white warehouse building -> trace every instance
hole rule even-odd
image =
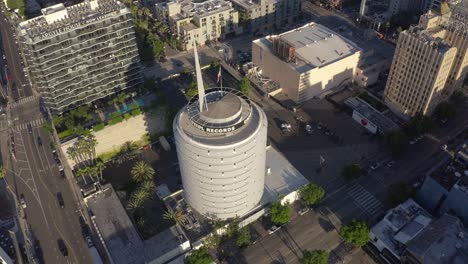
[[[266,162],[267,118],[264,111],[239,91],[227,88],[215,88],[204,90],[198,56],[195,45],[195,62],[199,95],[192,98],[188,103],[176,116],[173,123],[174,135],[182,180],[186,200],[190,206],[205,217],[213,219],[228,219],[242,216],[257,206],[263,194],[265,178]]]
[[[277,35],[269,36],[253,41],[252,48],[252,61],[254,65],[261,74],[280,84],[282,91],[291,99],[297,103],[301,103],[315,97],[321,98],[334,89],[339,89],[354,79],[361,55],[361,50],[357,45],[333,31],[319,24],[309,23],[299,28]]]

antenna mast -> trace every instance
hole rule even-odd
[[[206,109],[207,110],[208,110],[208,106],[205,101],[205,91],[202,77],[197,48],[197,43],[195,43],[194,48],[194,52],[195,68],[195,72],[197,81],[199,108],[200,114],[203,110],[203,107],[205,103]]]

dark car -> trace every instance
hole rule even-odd
[[[42,141],[41,137],[37,137],[37,144],[40,146],[42,146]]]
[[[66,246],[63,240],[62,239],[58,239],[57,241],[58,247],[63,256],[68,256],[68,251]]]
[[[59,170],[60,175],[63,179],[64,178],[66,177],[64,169],[60,169],[62,170]]]
[[[27,129],[29,134],[32,134],[32,125],[28,123],[27,125]]]
[[[58,192],[57,194],[57,198],[59,206],[62,208],[66,207],[65,206],[62,194],[60,193],[62,192]]]

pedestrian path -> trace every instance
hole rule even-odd
[[[33,95],[31,96],[30,96],[22,98],[16,102],[12,103],[11,107],[13,108],[25,104],[29,102],[32,102],[39,99],[39,96]]]
[[[38,127],[40,127],[45,121],[44,117],[39,119],[33,120],[28,122],[16,125],[14,128],[15,131],[19,131],[27,129],[27,125],[30,124],[33,128]]]
[[[370,193],[363,188],[360,184],[357,183],[348,188],[347,193],[358,205],[358,206],[371,216],[371,217],[376,216],[382,212],[384,208],[383,204]]]

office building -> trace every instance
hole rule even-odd
[[[190,0],[174,0],[167,2],[163,2],[155,4],[156,19],[165,22],[169,25],[170,30],[176,34],[181,42],[181,48],[188,50],[193,49],[194,44],[202,45],[211,40],[216,40],[223,39],[229,35],[234,35],[240,33],[238,26],[238,12],[232,7],[232,3],[225,0],[194,1]]]
[[[192,98],[184,108],[177,114],[173,123],[173,128],[176,146],[185,198],[189,205],[199,213],[211,219],[228,219],[242,216],[257,206],[263,194],[265,178],[267,128],[267,118],[262,109],[243,95],[239,91],[227,88],[214,88],[206,90],[205,95],[197,53],[195,47],[195,58],[199,95]]]
[[[319,24],[309,23],[299,28],[277,35],[269,36],[253,41],[252,50],[252,61],[258,72],[278,83],[283,91],[289,98],[298,104],[315,97],[322,97],[333,90],[345,87],[348,83],[352,82],[361,57],[361,49],[357,45],[333,31]]]
[[[83,104],[87,104],[96,100],[129,88],[137,87],[141,82],[140,65],[131,12],[120,2],[113,0],[90,0],[79,4],[67,7],[62,4],[58,4],[41,10],[43,15],[20,23],[18,27],[18,35],[21,49],[34,88],[40,92],[46,106],[54,113],[59,113]]]
[[[443,2],[437,10],[432,10],[421,16],[419,24],[401,33],[398,42],[384,94],[386,104],[397,114],[404,118],[409,118],[418,113],[424,114],[430,114],[440,102],[448,98],[455,89],[461,86],[468,70],[468,24],[466,18],[460,15],[452,16],[447,4]]]
[[[239,11],[240,15],[239,23],[245,32],[251,32],[254,34],[260,34],[271,33],[279,29],[284,28],[290,24],[297,21],[300,13],[300,8],[301,0],[229,0],[234,4],[235,8]]]

